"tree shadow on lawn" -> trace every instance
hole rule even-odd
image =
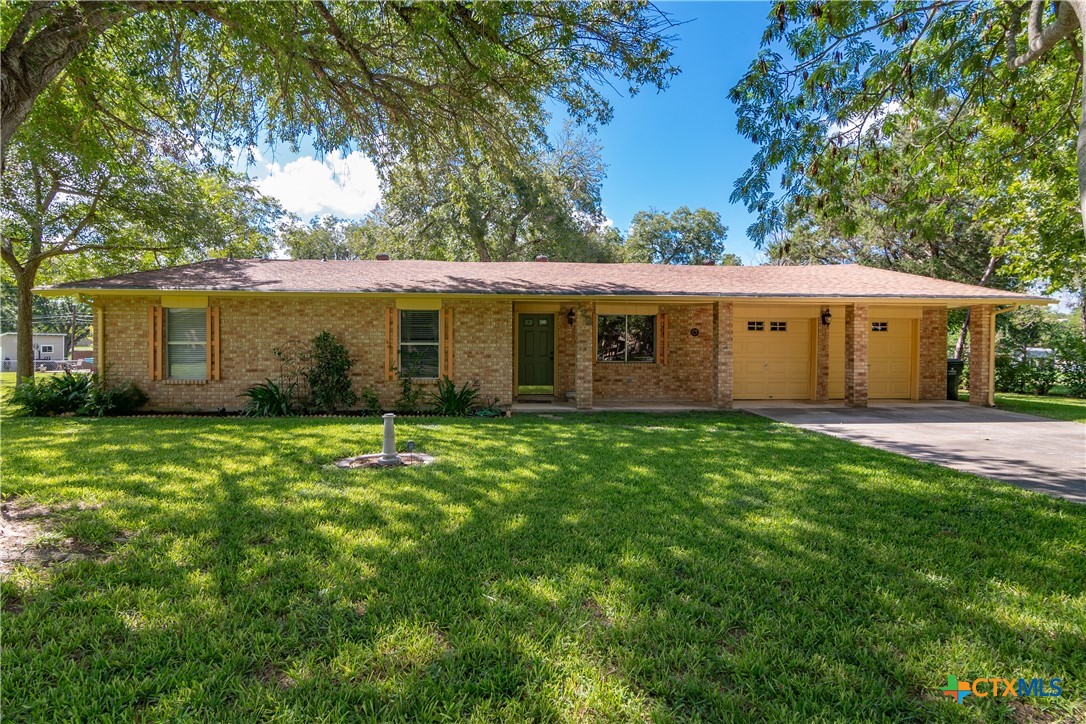
[[[332,459],[379,448],[377,423],[352,421],[220,422],[163,419],[140,424],[94,421],[48,437],[51,456],[23,456],[29,440],[6,441],[5,462],[27,473],[17,484],[35,497],[101,497],[119,525],[142,532],[109,562],[68,565],[18,582],[24,611],[5,619],[4,700],[87,713],[139,709],[147,716],[298,716],[608,718],[951,718],[963,712],[937,694],[947,676],[1064,676],[1063,712],[1081,700],[1086,644],[1083,630],[1085,508],[743,415],[648,416],[615,414],[550,420],[448,421],[401,424],[401,433],[440,458],[434,465],[387,471],[343,471],[326,467]],[[88,466],[87,446],[93,440],[118,456]],[[1006,713],[997,701],[970,702],[989,718]]]

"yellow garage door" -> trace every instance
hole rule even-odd
[[[734,355],[733,399],[810,399],[812,345],[811,338],[811,321],[807,319],[778,319],[762,316],[748,318],[740,314],[736,316],[733,341]]]
[[[915,353],[915,321],[908,319],[897,319],[879,320],[872,317],[869,335],[869,384],[868,397],[875,399],[907,399],[912,396],[913,360]]]

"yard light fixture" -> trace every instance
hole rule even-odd
[[[575,312],[573,307],[571,306],[566,316],[566,320],[570,326],[573,326],[575,322]]]
[[[831,311],[827,308],[820,314],[822,325],[828,326],[832,317]]]

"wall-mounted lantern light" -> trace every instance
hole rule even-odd
[[[822,325],[828,326],[832,317],[831,311],[827,308],[820,314]]]
[[[570,308],[566,316],[566,319],[569,325],[573,326],[575,322],[575,312],[573,307]]]

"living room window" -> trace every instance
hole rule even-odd
[[[417,378],[437,378],[439,374],[440,353],[439,348],[440,312],[436,310],[400,310],[400,343],[399,347],[400,369]]]
[[[656,315],[598,315],[597,320],[597,360],[601,362],[656,362]]]
[[[207,314],[205,309],[170,308],[166,310],[166,358],[167,378],[183,380],[204,380],[207,376]]]

